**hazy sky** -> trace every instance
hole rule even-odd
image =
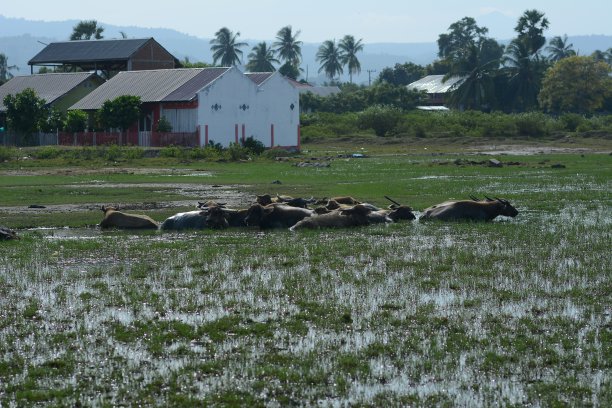
[[[410,0],[314,0],[299,2],[283,0],[162,0],[107,0],[100,2],[91,2],[68,0],[3,1],[0,13],[5,16],[47,21],[95,19],[103,23],[123,26],[158,27],[170,28],[199,37],[210,38],[222,26],[241,33],[241,39],[273,39],[279,28],[289,24],[301,32],[299,39],[306,42],[319,42],[329,39],[338,39],[349,33],[367,43],[380,42],[434,42],[440,33],[446,32],[450,24],[466,16],[475,17],[480,24],[489,27],[491,36],[504,39],[511,33],[517,19],[525,10],[535,8],[545,13],[551,24],[547,36],[566,34],[572,35],[601,34],[612,35],[612,0],[513,0],[509,1],[453,0],[414,1]],[[493,12],[501,12],[499,28],[484,16]]]

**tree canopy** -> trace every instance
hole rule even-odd
[[[98,119],[102,127],[107,129],[112,128],[118,128],[124,131],[126,130],[138,120],[140,113],[140,109],[141,101],[140,97],[131,95],[122,95],[112,100],[108,100],[104,102],[101,108],[98,112]]]
[[[555,113],[573,112],[578,113],[591,113],[602,108],[606,99],[612,97],[612,79],[609,75],[612,69],[605,63],[586,56],[571,56],[558,61],[545,74],[539,96],[540,105],[544,110]]]
[[[332,80],[338,75],[343,73],[342,55],[340,49],[334,40],[325,40],[319,48],[315,58],[321,63],[321,65],[318,72],[324,72],[327,77]]]
[[[238,65],[241,61],[243,52],[240,48],[249,45],[245,42],[238,42],[237,40],[240,35],[239,31],[235,34],[226,27],[224,27],[215,32],[215,38],[210,41],[211,46],[211,50],[213,54],[213,64],[216,65],[219,61],[221,66],[226,66],[228,67]]]
[[[81,40],[91,40],[92,38],[98,40],[103,38],[102,34],[104,30],[104,27],[98,25],[97,20],[83,20],[73,27],[73,31],[70,37],[70,41]]]
[[[13,75],[10,71],[14,70],[18,70],[18,67],[15,65],[8,65],[8,58],[5,54],[1,53],[0,54],[0,85],[1,85],[13,77]]]
[[[32,133],[38,130],[42,122],[46,120],[48,114],[48,110],[46,106],[46,101],[38,96],[32,88],[27,88],[21,92],[14,95],[10,94],[4,97],[3,102],[6,108],[7,119],[9,128],[17,133],[21,136],[23,141],[27,144],[31,142]]]
[[[274,64],[278,64],[280,62],[274,56],[274,51],[268,47],[266,42],[262,42],[257,44],[248,55],[249,60],[246,66],[247,70],[251,72],[269,72],[276,71]]]
[[[339,42],[338,47],[340,49],[341,53],[340,57],[342,64],[347,66],[351,83],[353,82],[352,77],[354,73],[361,73],[361,66],[356,54],[363,50],[364,46],[361,39],[357,40],[351,35],[345,35],[341,41]]]

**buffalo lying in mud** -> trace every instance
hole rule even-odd
[[[10,240],[19,239],[15,231],[9,228],[0,226],[0,240]]]
[[[108,207],[102,206],[101,209],[104,213],[104,217],[99,226],[104,229],[109,228],[132,229],[158,229],[158,223],[151,218],[145,215],[123,213],[114,207]]]
[[[435,205],[425,209],[419,220],[427,220],[434,219],[447,221],[454,220],[490,221],[500,215],[514,217],[518,215],[518,210],[510,204],[510,202],[504,199],[496,198],[492,199],[487,197],[485,200],[478,200],[471,196],[472,200],[450,201]]]
[[[202,210],[195,210],[186,212],[178,213],[168,218],[161,224],[160,229],[163,230],[174,230],[197,229],[204,229],[207,225],[207,212]]]
[[[349,208],[335,210],[328,213],[313,216],[304,219],[298,222],[289,229],[292,231],[303,229],[336,228],[342,228],[369,225],[370,223],[368,216],[372,211],[370,207],[362,204],[358,204]]]
[[[262,229],[281,228],[288,228],[294,225],[301,220],[314,214],[313,210],[290,206],[283,204],[272,204],[267,206],[263,206],[259,204],[253,204],[248,210],[245,220],[246,225],[251,226],[258,226]]]

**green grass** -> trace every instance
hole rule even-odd
[[[443,199],[487,194],[507,197],[522,211],[517,218],[486,223],[404,223],[337,231],[261,232],[252,229],[177,233],[101,231],[86,227],[88,214],[77,215],[76,229],[18,231],[23,239],[0,244],[0,405],[109,405],[183,406],[204,405],[241,406],[297,405],[412,406],[608,406],[612,403],[610,306],[612,299],[610,248],[610,156],[569,154],[503,157],[502,161],[520,161],[523,165],[498,168],[451,163],[457,158],[482,160],[469,155],[380,155],[364,160],[334,160],[330,169],[297,168],[282,162],[185,164],[185,174],[123,174],[112,180],[128,202],[138,197],[136,184],[159,183],[202,183],[201,178],[189,175],[196,166],[212,174],[204,182],[231,185],[250,191],[323,196],[348,194],[381,204],[385,193],[420,210]],[[14,195],[39,185],[55,189],[54,182],[32,176],[2,176],[3,187],[13,186]],[[55,178],[64,186],[107,177],[102,173]],[[0,212],[0,224],[7,224],[13,215]],[[552,163],[564,163],[565,168],[551,169]],[[281,185],[268,184],[273,179],[283,180]],[[92,196],[92,204],[104,197]]]

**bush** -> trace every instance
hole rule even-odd
[[[165,116],[161,116],[156,125],[156,131],[161,132],[172,132],[172,126],[168,120]]]
[[[121,158],[122,154],[122,151],[120,147],[115,144],[111,144],[106,150],[105,148],[104,157],[107,161],[115,161]]]
[[[16,153],[15,149],[10,147],[0,146],[0,162],[7,161],[14,159],[16,157]]]
[[[242,146],[256,155],[259,155],[265,151],[266,149],[265,145],[260,141],[253,138],[253,136],[251,136],[242,141]]]
[[[375,105],[360,113],[358,117],[358,124],[361,129],[373,129],[377,136],[384,136],[397,126],[402,116],[401,111],[397,108],[389,106],[379,105]]]
[[[230,143],[230,145],[225,151],[225,157],[229,160],[235,161],[248,159],[250,150],[236,143]]]
[[[177,146],[172,145],[170,146],[164,147],[160,149],[159,154],[160,157],[171,158],[179,158],[183,157],[183,150],[182,148]]]
[[[67,113],[65,124],[65,130],[69,132],[83,132],[87,127],[88,120],[88,116],[86,112],[79,110],[72,110]]]
[[[561,115],[559,119],[563,125],[565,130],[572,132],[575,132],[580,125],[585,121],[585,118],[581,115],[574,113],[568,113]]]
[[[32,156],[37,159],[54,159],[59,157],[63,154],[63,150],[57,147],[49,146],[45,146],[34,150],[33,149]]]
[[[547,123],[549,119],[544,114],[532,112],[533,113],[524,113],[516,115],[515,123],[516,125],[518,135],[522,136],[539,137],[547,135],[548,133]]]

